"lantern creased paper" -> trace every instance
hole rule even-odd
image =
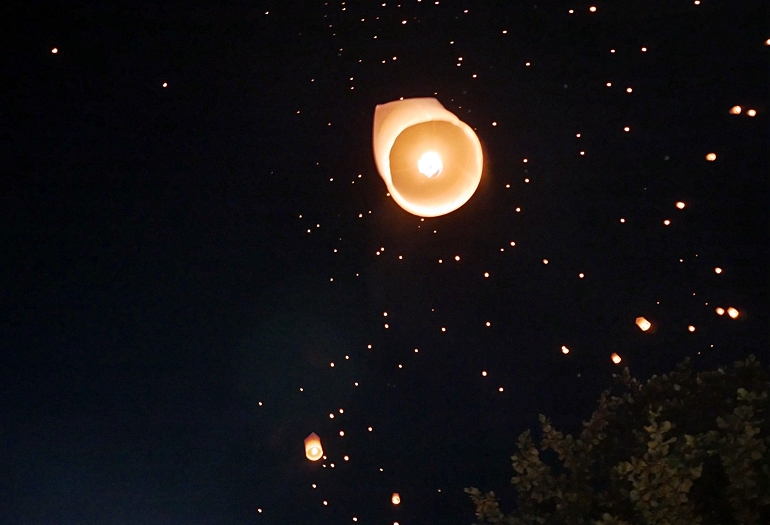
[[[483,167],[483,154],[480,142],[475,132],[455,115],[446,109],[434,98],[413,98],[377,105],[374,112],[373,147],[376,166],[387,187],[388,191],[398,205],[408,212],[421,217],[433,217],[447,214],[459,208],[471,198],[480,183]]]
[[[306,456],[309,460],[314,461],[321,459],[323,455],[323,451],[320,439],[318,435],[314,433],[312,433],[304,440]]]

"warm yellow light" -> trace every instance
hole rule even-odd
[[[317,461],[323,457],[323,451],[320,439],[318,435],[314,433],[312,433],[304,440],[306,456],[309,460],[313,461]]]
[[[730,109],[730,114],[736,115],[740,114],[742,110],[741,106],[737,106],[737,105]]]
[[[51,53],[53,54],[57,54],[58,52],[58,48],[54,47],[53,49],[52,47]]]
[[[688,326],[688,331],[691,332],[695,332],[696,330],[695,326],[691,325]]]
[[[374,112],[373,135],[373,148],[376,166],[391,195],[398,205],[408,212],[418,216],[429,217],[444,215],[456,210],[468,201],[477,189],[481,179],[483,164],[483,155],[480,142],[474,131],[455,115],[446,109],[434,98],[411,98],[377,105]]]
[[[715,310],[717,314],[718,315],[722,316],[725,312],[725,310],[723,308],[719,307]]]
[[[399,493],[395,492],[392,494],[391,501],[393,505],[398,505],[401,503],[401,499]]]
[[[757,113],[756,110],[752,109],[749,109],[747,112],[747,116],[752,117],[756,116]]]
[[[570,350],[565,346],[562,346],[561,349],[562,353],[566,355],[567,354],[568,354]]]
[[[648,320],[643,317],[638,317],[636,320],[636,324],[642,331],[646,331],[650,329],[652,325],[651,324]]]
[[[684,209],[685,207],[685,203],[680,201],[676,203],[676,207],[679,209]]]
[[[418,166],[418,171],[427,177],[431,178],[440,174],[443,168],[440,156],[435,151],[430,151],[424,153],[417,162]]]
[[[667,226],[670,225],[671,221],[668,219],[667,219],[663,221],[663,224]]]
[[[738,310],[733,307],[729,307],[727,310],[728,315],[733,319],[736,319],[740,314]]]
[[[613,353],[611,356],[611,359],[615,365],[620,363],[622,359],[621,358],[617,353]]]
[[[710,153],[706,155],[706,160],[710,162],[715,161],[716,159],[716,154],[714,153]]]
[[[716,274],[721,274],[723,270],[719,267],[715,267],[715,269],[714,270]]]

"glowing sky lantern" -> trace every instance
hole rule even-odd
[[[306,456],[309,460],[313,461],[317,461],[323,457],[323,451],[320,439],[318,435],[314,433],[312,433],[304,440]]]
[[[434,98],[412,98],[377,105],[374,113],[373,136],[373,147],[376,166],[390,194],[399,206],[408,212],[421,217],[433,217],[447,214],[459,208],[471,198],[480,183],[483,167],[483,154],[480,142],[474,131],[455,115],[446,109]]]
[[[730,114],[736,115],[740,114],[742,110],[741,106],[737,106],[737,105],[730,109]]]
[[[399,505],[401,501],[401,499],[399,493],[395,492],[392,494],[391,501],[393,505]]]
[[[638,317],[635,322],[638,327],[643,331],[647,331],[651,328],[651,324],[646,318],[642,317]]]
[[[740,314],[738,310],[733,307],[729,307],[727,310],[728,315],[733,319],[736,319]]]
[[[622,359],[617,353],[613,353],[611,356],[611,360],[612,360],[614,364],[619,364],[622,360]]]

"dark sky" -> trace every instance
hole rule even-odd
[[[547,413],[564,431],[575,431],[622,365],[641,378],[668,371],[686,356],[705,369],[753,354],[768,363],[767,242],[767,16],[760,1],[678,0],[589,3],[492,1],[232,2],[34,2],[2,7],[2,19],[15,25],[3,44],[0,143],[4,168],[0,183],[0,515],[2,524],[338,524],[466,524],[473,522],[473,508],[461,488],[474,485],[508,497],[515,437]],[[375,168],[371,141],[374,106],[401,98],[433,96],[477,131],[486,157],[481,185],[469,202],[451,214],[422,221],[394,204]],[[311,431],[320,435],[328,458],[313,464],[304,457],[303,440]],[[716,307],[738,309],[738,319],[716,315]],[[640,315],[654,323],[649,333],[634,325]],[[389,503],[392,491],[403,497],[399,508]]]

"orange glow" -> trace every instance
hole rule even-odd
[[[401,503],[401,499],[399,493],[395,492],[392,494],[391,501],[393,505],[398,505]]]
[[[723,308],[719,307],[715,310],[717,314],[718,315],[722,316],[725,312],[725,310]]]
[[[747,112],[747,116],[752,117],[756,116],[757,113],[756,110],[752,109],[749,109]]]
[[[562,346],[561,349],[562,353],[566,355],[567,354],[571,351],[565,346]]]
[[[691,325],[688,326],[688,331],[691,332],[695,332],[696,330],[695,326]]]
[[[53,49],[52,47],[51,53],[53,54],[57,54],[58,52],[58,48],[54,47]]]
[[[680,201],[676,203],[676,207],[679,209],[684,209],[686,205],[685,204],[685,203]]]
[[[714,153],[708,153],[706,156],[706,160],[710,162],[712,162],[716,160],[716,154]]]
[[[733,319],[736,319],[740,314],[738,310],[733,307],[729,307],[727,310],[728,315]]]
[[[613,353],[611,356],[611,358],[614,364],[618,364],[620,363],[622,359],[621,358],[617,353]]]
[[[667,226],[670,225],[671,221],[667,219],[663,221],[663,224]]]
[[[314,433],[312,433],[304,440],[306,456],[309,460],[313,461],[317,461],[323,457],[323,451],[320,439],[318,435]]]
[[[648,331],[651,327],[652,325],[646,318],[642,317],[638,317],[636,320],[636,325],[643,331]]]
[[[595,6],[591,6],[589,9],[590,12],[596,12],[597,8]]]
[[[742,110],[741,106],[737,106],[737,105],[731,108],[729,112],[731,113],[729,114],[737,115],[741,113],[742,111]]]
[[[446,109],[434,98],[410,98],[377,105],[374,112],[373,133],[373,148],[376,166],[391,195],[398,205],[408,212],[421,217],[433,217],[447,214],[457,209],[467,202],[475,192],[481,180],[483,165],[483,155],[480,142],[474,131],[455,115]]]
[[[723,270],[719,267],[715,267],[714,272],[717,274],[721,274]]]

